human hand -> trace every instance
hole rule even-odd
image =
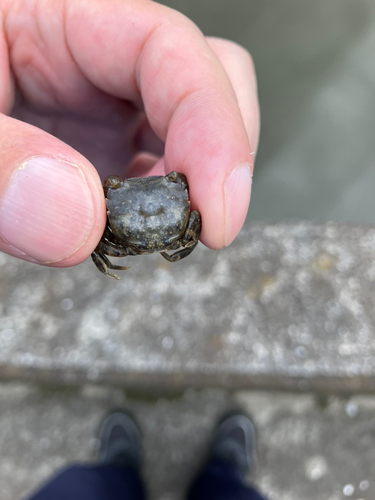
[[[259,119],[255,74],[250,57],[245,50],[232,42],[204,37],[195,25],[180,13],[148,0],[0,0],[0,192],[0,250],[28,261],[59,267],[77,265],[91,254],[102,235],[106,222],[105,202],[100,178],[110,174],[123,176],[164,175],[175,169],[188,177],[191,209],[198,209],[202,217],[201,242],[215,250],[232,242],[242,227],[250,200],[252,161],[258,143]]]

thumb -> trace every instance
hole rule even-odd
[[[69,146],[45,132],[33,126],[0,114],[0,250],[19,258],[32,262],[59,267],[66,267],[80,263],[90,255],[99,241],[105,227],[105,203],[100,179],[94,167],[81,155]]]

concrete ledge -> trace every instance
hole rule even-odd
[[[375,383],[375,228],[332,224],[322,225],[302,222],[294,224],[248,224],[232,246],[219,252],[210,251],[201,245],[184,261],[171,265],[157,255],[124,259],[133,268],[122,273],[120,283],[102,276],[90,261],[72,269],[49,269],[22,262],[5,255],[0,255],[0,377],[4,379],[36,380],[66,384],[101,383],[149,389],[177,389],[189,386],[213,386],[233,389],[244,388],[362,392],[373,391]]]

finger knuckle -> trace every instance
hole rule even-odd
[[[230,50],[235,57],[243,64],[252,68],[254,68],[254,64],[253,59],[249,51],[244,47],[236,42],[227,40],[228,45]]]
[[[253,71],[254,71],[254,63],[251,55],[249,51],[244,47],[238,43],[234,41],[226,39],[209,37],[208,41],[212,48],[218,50],[218,55],[227,58],[234,59],[240,62],[243,67],[247,67]]]

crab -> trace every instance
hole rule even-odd
[[[109,272],[109,270],[125,270],[129,267],[113,265],[107,256],[116,257],[143,255],[160,252],[163,257],[170,262],[176,262],[188,256],[197,245],[201,230],[201,217],[199,211],[195,210],[190,213],[190,202],[188,196],[188,184],[185,175],[174,171],[165,176],[153,176],[149,177],[124,179],[118,176],[112,175],[106,178],[103,185],[107,208],[107,222],[103,236],[91,256],[98,269],[104,274],[115,279],[120,279],[117,275]],[[166,251],[178,250],[170,255]]]

